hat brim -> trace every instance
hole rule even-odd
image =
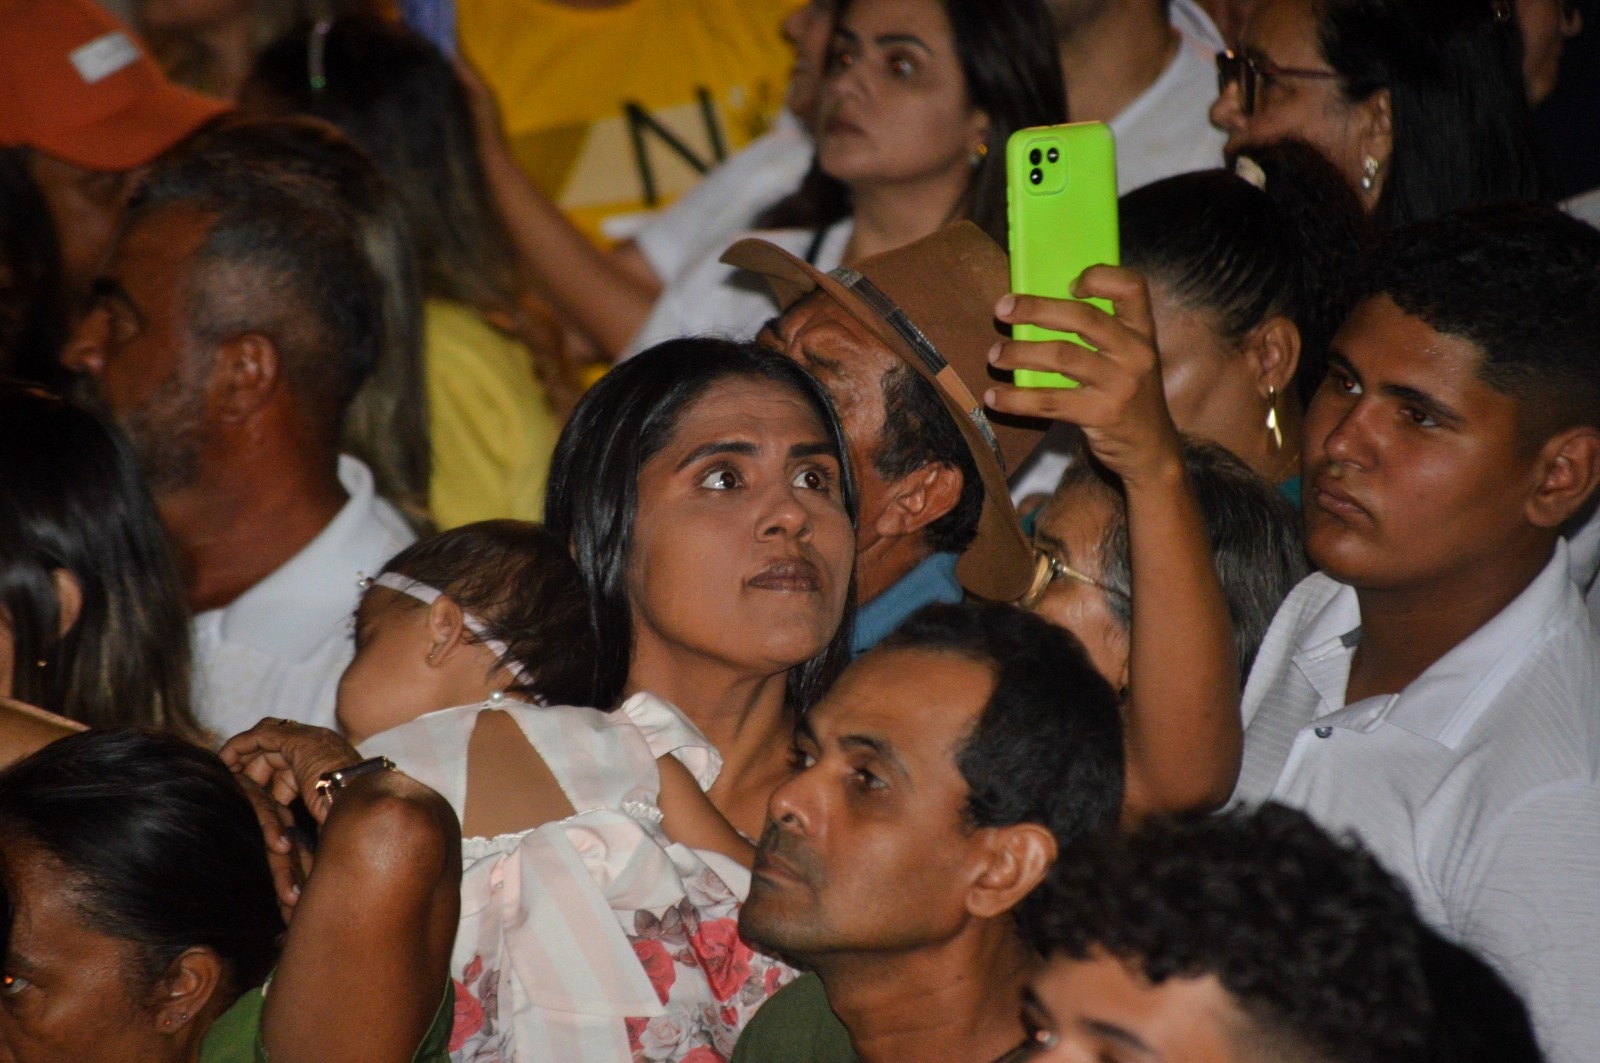
[[[134,103],[92,123],[64,130],[30,145],[45,153],[82,168],[99,171],[126,171],[145,166],[208,123],[233,109],[229,104],[171,84],[163,84],[148,91]]]
[[[928,367],[895,328],[846,285],[785,250],[763,240],[748,237],[733,244],[721,257],[722,262],[763,275],[768,281],[782,311],[817,290],[829,296],[890,349],[902,361],[931,384],[964,437],[983,484],[983,503],[976,535],[957,562],[957,576],[964,588],[979,597],[995,601],[1016,601],[1028,591],[1033,575],[1032,551],[1010,499],[1005,471],[970,414],[936,379]],[[972,397],[981,403],[981,394]]]

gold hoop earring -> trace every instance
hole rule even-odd
[[[1281,451],[1283,446],[1283,438],[1276,408],[1276,389],[1269,385],[1269,390],[1267,398],[1268,404],[1268,409],[1265,421],[1266,428],[1272,438],[1275,450]]]

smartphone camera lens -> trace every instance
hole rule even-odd
[[[1058,161],[1060,156],[1058,149],[1053,147],[1049,149],[1047,158],[1049,162],[1054,163]]]
[[[1042,158],[1042,154],[1040,150],[1036,148],[1030,152],[1029,160],[1034,166],[1038,166],[1041,162]]]
[[[1041,184],[1043,177],[1042,170],[1035,168],[1031,170],[1029,177],[1031,183],[1035,185]]]

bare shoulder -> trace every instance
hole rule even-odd
[[[28,756],[52,742],[86,729],[82,724],[18,701],[0,697],[0,769]]]

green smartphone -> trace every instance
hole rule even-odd
[[[1083,122],[1018,130],[1007,143],[1007,186],[1011,288],[1016,293],[1070,299],[1072,286],[1083,271],[1094,264],[1120,264],[1114,135],[1105,123]],[[1072,388],[1079,383],[1058,373],[1018,369],[1013,376],[1016,386]],[[1014,340],[1067,340],[1088,347],[1077,334],[1058,332],[1022,323],[1013,327]],[[1086,300],[1109,313],[1113,307],[1104,299]]]

